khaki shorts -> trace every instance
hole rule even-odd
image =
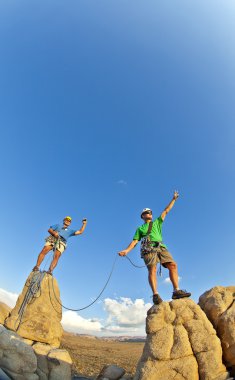
[[[157,248],[151,253],[149,253],[143,256],[144,261],[147,267],[148,266],[153,266],[157,264],[157,263],[161,263],[164,267],[166,267],[165,263],[170,263],[175,262],[172,256],[168,250],[167,252],[167,249],[161,246],[162,247]]]
[[[56,243],[56,251],[57,249],[61,254],[65,251],[66,247],[66,244],[60,240],[57,244],[56,241],[57,243],[57,239],[56,239],[52,236],[50,236],[45,239],[45,242],[46,240],[45,246],[52,246],[52,248],[54,248]]]

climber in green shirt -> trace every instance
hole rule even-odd
[[[132,241],[126,249],[119,252],[119,256],[126,256],[137,244],[141,239],[141,257],[143,258],[148,270],[148,278],[150,286],[153,292],[153,303],[158,304],[163,301],[157,291],[157,278],[156,274],[157,268],[157,263],[160,263],[161,265],[169,270],[169,276],[173,286],[173,292],[172,299],[177,299],[186,297],[190,297],[191,293],[183,290],[179,289],[179,285],[177,265],[172,256],[163,242],[162,235],[162,225],[165,218],[174,205],[179,196],[179,192],[175,191],[172,199],[168,205],[157,219],[153,220],[152,210],[146,207],[141,213],[141,217],[144,221],[144,224],[139,227],[136,231]]]

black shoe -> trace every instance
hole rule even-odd
[[[153,303],[156,305],[160,304],[162,301],[163,303],[163,301],[160,296],[159,294],[154,294],[152,298],[153,299]]]
[[[46,271],[46,273],[52,276],[52,272],[53,271],[50,270]]]
[[[175,290],[172,295],[172,299],[177,299],[189,297],[191,296],[191,293],[190,293],[185,290]]]
[[[35,267],[31,270],[35,272],[38,271],[39,271],[39,267],[37,266],[33,266]]]

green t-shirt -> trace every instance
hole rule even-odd
[[[163,238],[162,237],[162,225],[163,221],[161,217],[162,216],[159,217],[153,221],[152,229],[150,235],[150,240],[154,242],[162,242]],[[137,229],[133,238],[133,240],[137,240],[139,241],[144,237],[146,236],[148,231],[149,225],[149,223],[145,223]],[[163,244],[160,244],[164,247],[167,247]]]

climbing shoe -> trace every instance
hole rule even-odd
[[[175,290],[172,295],[172,299],[177,299],[189,297],[191,296],[191,293],[190,293],[185,290]]]
[[[39,271],[39,267],[37,266],[33,266],[35,267],[31,270],[35,272],[38,271]]]
[[[154,294],[152,300],[153,298],[153,303],[156,305],[160,304],[162,301],[163,303],[163,301],[160,296],[159,294]]]

